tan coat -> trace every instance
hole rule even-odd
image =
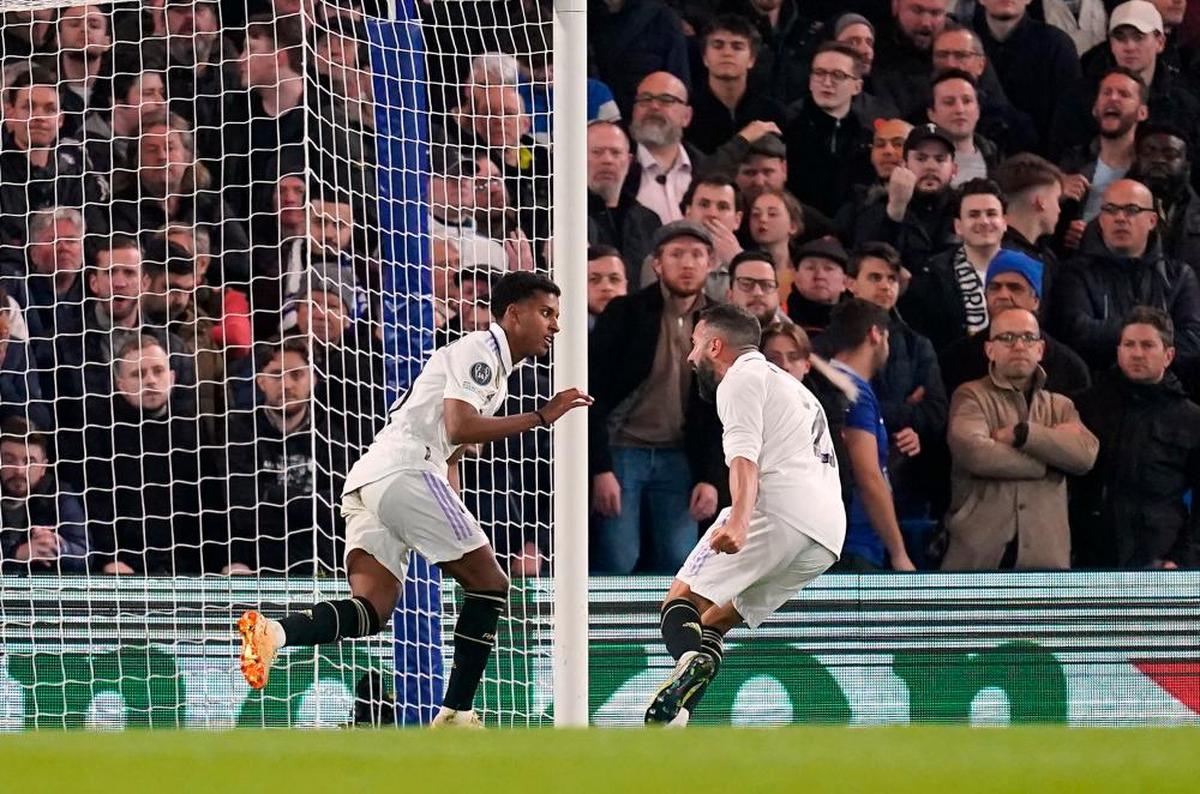
[[[953,394],[949,419],[948,439],[953,461],[951,506],[946,518],[949,542],[943,570],[997,570],[1009,542],[1018,537],[1017,568],[1036,569],[1068,568],[1070,563],[1070,536],[1066,476],[1086,473],[1094,464],[1100,443],[1081,423],[1071,399],[1044,390],[1045,372],[1038,368],[1031,406],[1022,392],[994,374],[962,385]],[[1030,423],[1027,441],[1019,450],[991,439],[993,431],[1023,421]],[[1059,427],[1065,423],[1079,423],[1073,427]]]

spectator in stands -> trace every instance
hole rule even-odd
[[[510,199],[507,185],[499,167],[483,150],[476,150],[474,154],[476,169],[475,185],[476,193],[474,215],[477,231],[495,241],[502,242],[510,270],[532,271],[536,265],[533,248],[527,235],[521,227],[518,210]]]
[[[325,408],[328,421],[335,423],[351,449],[364,449],[369,445],[386,414],[383,367],[374,365],[371,354],[373,330],[364,322],[351,320],[355,300],[355,277],[352,269],[325,262],[315,262],[310,269],[298,300],[296,334],[311,342],[315,370],[320,376],[313,394],[316,402]]]
[[[79,210],[64,207],[41,210],[33,213],[29,220],[30,238],[24,252],[26,262],[24,267],[15,267],[12,277],[3,279],[7,287],[18,287],[13,297],[24,297],[25,321],[30,330],[30,353],[42,373],[43,391],[53,395],[55,358],[54,347],[60,318],[69,326],[81,323],[84,295],[82,272],[84,263],[83,238],[83,215]],[[40,425],[48,429],[52,425]]]
[[[214,249],[215,280],[244,285],[250,280],[248,252],[249,248],[246,232],[219,195],[206,189],[210,184],[210,175],[202,163],[197,162],[191,125],[182,117],[173,113],[166,117],[147,118],[143,123],[134,170],[120,173],[115,181],[111,212],[112,229],[131,234],[165,230],[167,225],[174,222],[197,225],[207,229]]]
[[[1042,263],[1044,273],[1057,271],[1058,261],[1051,244],[1051,236],[1057,227],[1061,215],[1062,173],[1057,167],[1037,155],[1022,153],[1006,159],[995,171],[995,179],[1007,201],[1006,229],[1002,243],[1003,247],[1024,253]]]
[[[979,0],[985,11],[983,20],[976,23],[976,29],[990,62],[995,69],[1005,92],[1012,104],[1030,116],[1041,141],[1048,140],[1055,113],[1062,96],[1075,87],[1081,76],[1078,55],[1070,38],[1063,31],[1032,18],[1028,12],[1029,0]]]
[[[1177,568],[1197,565],[1197,515],[1187,494],[1200,488],[1200,407],[1189,400],[1177,378],[1168,371],[1174,355],[1173,323],[1165,311],[1137,306],[1123,321],[1116,369],[1102,375],[1096,385],[1076,399],[1080,418],[1100,439],[1100,452],[1094,468],[1071,487],[1071,524],[1075,568]]]
[[[713,404],[702,401],[686,362],[692,331],[701,310],[711,302],[703,293],[712,255],[712,237],[704,227],[688,220],[662,226],[654,240],[654,267],[661,281],[634,294],[612,300],[597,322],[591,336],[589,362],[594,402],[589,418],[593,510],[598,516],[592,530],[592,571],[608,573],[629,573],[639,566],[644,510],[649,558],[640,560],[640,569],[659,573],[677,569],[698,538],[697,522],[714,516],[718,505],[718,485],[725,474],[720,448],[720,429]]]
[[[88,569],[89,545],[83,506],[70,485],[59,486],[49,462],[49,442],[46,436],[22,419],[11,416],[0,423],[0,558],[0,569],[5,573],[35,573],[49,571],[61,573],[82,573]]]
[[[845,273],[848,257],[843,247],[835,238],[830,237],[812,241],[799,248],[796,253],[796,268],[792,290],[785,301],[788,317],[814,339],[824,331],[829,324],[832,310],[839,301],[845,290]]]
[[[255,351],[259,405],[251,412],[231,416],[226,456],[229,499],[229,545],[210,554],[208,566],[226,573],[256,572],[298,576],[332,572],[340,562],[339,541],[342,535],[342,521],[335,507],[345,470],[345,442],[336,423],[332,424],[322,415],[323,406],[311,399],[316,379],[305,340],[293,337],[259,344]],[[313,444],[314,427],[330,434]]]
[[[859,57],[863,89],[853,100],[852,111],[865,128],[869,128],[877,119],[894,117],[898,111],[892,103],[877,96],[871,79],[875,57],[875,30],[873,24],[866,17],[856,13],[845,13],[838,17],[832,24],[833,41],[845,44],[853,49]]]
[[[1176,364],[1186,384],[1200,354],[1200,285],[1192,268],[1165,255],[1156,229],[1158,220],[1150,190],[1136,181],[1125,179],[1112,183],[1104,196],[1096,239],[1086,239],[1079,255],[1067,263],[1056,281],[1051,310],[1060,338],[1080,354],[1095,374],[1115,364],[1123,317],[1138,304],[1166,310],[1175,324]]]
[[[1190,144],[1183,131],[1173,126],[1148,123],[1140,125],[1134,173],[1153,193],[1159,208],[1159,232],[1165,253],[1168,257],[1183,261],[1195,268],[1200,267],[1200,199],[1192,185],[1192,166],[1190,160]]]
[[[597,75],[612,91],[623,117],[629,117],[633,108],[635,94],[641,90],[639,85],[646,76],[656,72],[672,73],[685,86],[690,80],[687,46],[678,15],[659,0],[604,0],[603,4],[597,4],[589,15],[589,36]]]
[[[790,321],[782,320],[764,326],[761,346],[761,351],[769,362],[792,375],[797,380],[803,382],[812,370],[812,344],[803,330]]]
[[[1087,100],[1094,95],[1094,87],[1114,67],[1121,67],[1139,75],[1148,89],[1149,116],[1159,121],[1168,120],[1184,128],[1190,136],[1195,136],[1200,125],[1200,103],[1184,76],[1164,59],[1165,36],[1162,16],[1153,4],[1144,0],[1131,0],[1114,9],[1109,19],[1108,42],[1094,48],[1082,58],[1084,75],[1080,85],[1060,95],[1060,110],[1056,118],[1053,133],[1054,151],[1064,151],[1069,147],[1087,143],[1095,133],[1096,126],[1088,111]]]
[[[765,134],[750,147],[738,166],[735,180],[745,202],[749,206],[759,194],[767,190],[781,191],[785,189],[788,174],[787,165],[787,149],[781,138],[774,134]]]
[[[893,442],[902,455],[912,457],[919,454],[923,441],[927,446],[944,433],[947,403],[935,352],[929,340],[912,329],[895,311],[898,298],[901,266],[898,254],[887,243],[869,243],[856,250],[850,257],[846,269],[846,288],[852,296],[875,304],[889,314],[889,357],[872,379],[872,386]]]
[[[508,193],[518,208],[520,227],[529,239],[546,239],[550,237],[550,210],[551,154],[549,148],[535,141],[531,135],[531,121],[517,86],[489,83],[469,83],[463,90],[464,99],[457,122],[457,143],[482,149],[499,169]]]
[[[169,243],[181,248],[194,264],[195,288],[193,297],[194,313],[197,318],[205,317],[210,324],[211,341],[232,359],[248,357],[253,339],[249,300],[245,289],[211,284],[207,277],[211,263],[211,245],[207,230],[203,228],[175,225],[167,227],[166,238]]]
[[[656,212],[663,224],[683,218],[680,203],[700,165],[698,150],[690,150],[682,141],[684,131],[691,121],[692,114],[686,86],[680,79],[666,72],[655,72],[642,80],[634,97],[630,128],[631,135],[638,145],[635,159],[637,167],[632,176],[638,202]]]
[[[956,171],[954,142],[946,132],[931,123],[915,127],[910,133],[904,144],[904,163],[894,168],[889,178],[886,193],[865,206],[851,223],[849,237],[857,245],[871,241],[887,242],[897,249],[910,270],[929,257],[952,246],[955,242],[953,204],[955,195],[950,185]]]
[[[63,121],[56,75],[36,67],[15,77],[4,87],[3,132],[0,138],[0,249],[10,247],[19,249],[28,239],[27,221],[31,212],[52,207],[71,207],[85,211],[92,229],[103,229],[107,218],[101,206],[108,197],[108,184],[90,173],[86,151],[77,142],[60,138],[59,131]]]
[[[588,283],[588,318],[589,332],[593,329],[597,319],[613,298],[625,296],[628,292],[628,281],[626,271],[626,263],[617,249],[610,246],[595,245],[589,246],[587,267]]]
[[[724,0],[720,6],[721,11],[735,13],[749,20],[756,26],[762,41],[751,80],[762,84],[775,99],[786,106],[806,95],[811,54],[822,41],[823,27],[820,13],[812,13],[812,3],[795,0]]]
[[[929,120],[945,131],[954,140],[956,171],[951,183],[956,188],[971,179],[986,178],[999,161],[999,152],[995,144],[977,132],[980,113],[975,80],[969,73],[958,70],[947,70],[936,75],[932,84],[931,104],[927,112]]]
[[[987,327],[988,317],[985,284],[989,265],[1000,250],[1006,227],[1005,217],[1006,205],[1003,194],[995,183],[986,179],[973,179],[960,187],[954,230],[963,243],[914,265],[910,282],[899,302],[900,313],[915,330],[928,338],[936,350],[941,351],[954,341],[979,333]]]
[[[1079,0],[1075,2],[1064,2],[1057,0],[1042,0],[1041,9],[1046,23],[1062,30],[1071,38],[1077,52],[1081,55],[1105,40],[1107,28],[1107,5],[1112,5],[1112,0]],[[1171,3],[1176,0],[1166,0]]]
[[[1038,315],[1044,293],[1044,267],[1040,261],[1020,252],[1003,249],[990,261],[984,285],[988,318],[1016,307]],[[947,394],[952,395],[961,384],[987,376],[989,361],[985,348],[989,335],[986,328],[976,333],[952,343],[940,352],[939,362]],[[1043,331],[1041,335],[1043,346],[1041,365],[1047,376],[1046,389],[1072,397],[1090,386],[1090,378],[1087,366],[1073,350]]]
[[[1095,463],[1099,442],[1081,422],[1069,397],[1046,390],[1046,372],[1039,366],[1044,346],[1035,314],[1021,309],[1010,309],[993,316],[985,349],[991,364],[988,376],[966,383],[955,392],[951,404],[948,437],[953,463],[951,506],[945,521],[950,541],[941,567],[945,570],[1065,569],[1071,566],[1066,476],[1085,474]]]
[[[784,132],[788,158],[789,190],[801,201],[828,215],[833,215],[849,195],[849,186],[855,173],[864,169],[871,133],[851,111],[852,99],[862,91],[861,62],[857,53],[847,44],[828,42],[819,47],[813,58],[809,76],[810,93],[798,104]]]
[[[1109,185],[1125,176],[1133,166],[1136,155],[1136,138],[1138,126],[1148,118],[1147,89],[1140,76],[1121,67],[1117,67],[1106,75],[1100,82],[1092,110],[1099,132],[1097,137],[1088,147],[1077,147],[1065,153],[1060,159],[1063,169],[1070,174],[1065,181],[1077,180],[1081,175],[1086,194],[1081,213],[1076,214],[1085,224],[1099,215],[1102,198]]]
[[[772,256],[764,250],[747,250],[737,255],[730,264],[730,286],[724,300],[748,311],[758,319],[761,328],[765,328],[774,323],[787,321],[786,315],[781,311],[775,265]]]
[[[251,215],[255,209],[248,204],[248,188],[259,180],[269,179],[282,147],[303,143],[305,136],[306,113],[312,112],[306,101],[306,79],[304,73],[303,35],[298,17],[277,17],[272,13],[252,14],[247,23],[245,45],[236,66],[241,85],[248,91],[249,117],[244,139],[236,140],[226,137],[223,142],[223,159],[227,173],[224,186],[234,188],[236,198],[229,202],[241,218]]]
[[[59,429],[83,427],[83,398],[94,395],[106,396],[111,394],[112,381],[111,364],[115,354],[128,341],[149,332],[167,345],[176,382],[182,388],[189,388],[196,383],[192,358],[184,354],[184,342],[171,334],[143,328],[139,310],[140,295],[149,289],[148,279],[142,269],[142,248],[136,239],[121,232],[106,237],[94,235],[85,244],[87,297],[80,312],[60,315],[55,344],[55,380],[48,397],[53,393]]]
[[[475,268],[486,267],[502,272],[508,269],[508,258],[502,245],[477,231],[474,218],[477,165],[458,150],[435,150],[430,184],[431,236],[434,241],[452,242],[458,250],[463,267]]]
[[[618,124],[600,121],[588,125],[588,177],[589,239],[595,244],[612,246],[619,250],[630,268],[629,277],[635,284],[640,283],[641,267],[650,252],[650,239],[661,223],[659,216],[636,200],[636,192],[627,188],[627,177],[633,159],[627,134]]]
[[[450,343],[473,331],[486,330],[491,322],[489,303],[490,291],[494,276],[492,271],[485,269],[461,269],[455,275],[455,283],[458,299],[454,304],[454,312],[448,321],[443,332],[435,336],[435,345],[440,347]]]
[[[804,215],[802,205],[790,194],[783,190],[765,189],[749,203],[749,235],[756,247],[770,254],[775,266],[777,280],[779,284],[779,301],[785,305],[792,291],[796,272],[796,265],[791,254],[793,241],[804,227]]]
[[[934,40],[948,24],[947,3],[943,0],[893,0],[891,6],[892,18],[887,29],[881,30],[876,48],[874,85],[880,96],[898,108],[902,117],[914,117],[927,105],[928,81],[932,73],[930,54]]]
[[[237,60],[222,40],[220,6],[216,0],[166,0],[165,29],[169,58],[167,74],[168,92],[173,110],[188,120],[193,129],[218,130],[223,126],[222,104],[227,84],[222,72],[225,63]],[[222,157],[222,147],[213,152],[203,152],[204,157]],[[146,36],[145,28],[135,31],[139,45]],[[214,142],[225,143],[223,137],[217,136]]]
[[[974,77],[980,113],[979,131],[998,146],[1003,155],[1042,148],[1030,115],[1012,106],[994,71],[990,68],[980,39],[970,28],[948,25],[935,39],[931,53],[934,73],[955,69],[964,71]]]
[[[749,85],[749,77],[762,43],[760,35],[754,26],[742,16],[723,15],[718,17],[704,35],[700,45],[707,78],[693,84],[692,101],[693,117],[685,132],[685,140],[709,156],[752,121],[770,121],[782,126],[785,115],[783,107],[766,93]]]
[[[733,258],[743,249],[736,233],[743,223],[743,199],[735,182],[724,174],[715,173],[694,179],[681,201],[685,220],[700,224],[708,231],[713,241],[712,259],[707,281],[706,292],[712,300],[723,300],[729,285],[728,267]],[[650,271],[643,269],[642,284],[646,285]]]
[[[134,334],[116,348],[111,367],[112,393],[90,397],[85,407],[85,425],[76,432],[60,434],[62,456],[59,465],[85,483],[85,496],[92,538],[93,568],[105,573],[179,575],[201,572],[199,523],[200,449],[194,402],[186,390],[179,387],[162,344],[155,336]]]
[[[19,303],[0,286],[0,421],[10,416],[25,418],[38,427],[53,428],[53,418],[49,403],[43,399],[37,363],[31,359],[29,351],[28,330],[24,322]]]
[[[848,239],[852,233],[852,228],[859,215],[869,206],[885,195],[887,182],[896,166],[903,163],[903,146],[913,126],[904,120],[894,119],[877,119],[872,126],[872,140],[869,156],[871,171],[868,175],[865,171],[851,188],[851,198],[842,205],[834,219],[834,226],[842,238]]]
[[[58,49],[57,70],[60,83],[59,90],[63,121],[60,133],[63,137],[83,139],[84,113],[101,109],[110,101],[106,80],[111,74],[111,63],[107,57],[112,44],[109,16],[100,5],[79,5],[63,8],[59,14],[57,24]]]
[[[849,500],[847,536],[838,565],[841,570],[860,571],[890,567],[898,571],[916,570],[905,549],[893,501],[888,472],[889,439],[881,409],[870,382],[884,368],[889,352],[888,313],[871,302],[854,298],[841,303],[833,314],[823,343],[833,356],[831,365],[854,384],[857,396],[846,414],[842,433],[853,478],[853,485]]]
[[[146,48],[134,65],[121,64],[112,80],[112,107],[107,114],[89,113],[85,120],[85,142],[93,167],[101,174],[111,173],[115,164],[126,164],[136,160],[137,139],[144,119],[160,116],[167,112],[165,62],[151,60],[152,48]]]

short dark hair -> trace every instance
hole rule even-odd
[[[757,56],[762,43],[762,38],[757,28],[743,16],[736,14],[723,14],[716,17],[706,30],[704,36],[703,46],[707,47],[709,37],[716,32],[726,32],[746,39],[749,43],[751,53]]]
[[[23,444],[27,446],[37,446],[41,448],[44,454],[49,455],[49,439],[35,425],[20,416],[11,416],[0,423],[0,443],[9,442]]]
[[[1047,160],[1035,154],[1024,152],[1013,155],[1002,162],[995,170],[992,176],[1006,197],[1013,197],[1033,188],[1062,183],[1063,174],[1059,168]]]
[[[589,262],[599,258],[612,256],[621,259],[624,264],[624,258],[620,251],[614,246],[603,244],[597,244],[588,246],[587,253],[587,259]]]
[[[98,267],[98,258],[101,253],[109,253],[119,250],[133,249],[142,253],[142,246],[136,236],[122,232],[113,232],[109,234],[86,234],[84,245],[85,263],[90,270]]]
[[[846,56],[852,61],[852,69],[854,77],[861,78],[864,66],[861,57],[857,51],[847,43],[833,40],[822,43],[813,54],[811,61],[815,61],[816,57],[822,54],[831,52]]]
[[[875,328],[886,330],[889,326],[888,312],[875,304],[860,298],[850,298],[836,305],[832,310],[830,323],[822,335],[822,341],[832,356],[858,348],[868,339],[871,330]]]
[[[746,249],[734,256],[728,267],[729,278],[731,282],[736,278],[736,271],[741,264],[748,261],[755,261],[764,262],[771,265],[773,269],[776,265],[773,255],[768,251],[761,249]]]
[[[954,217],[960,217],[962,201],[968,196],[977,195],[991,195],[998,199],[1003,212],[1007,212],[1008,204],[1007,199],[1000,187],[994,180],[984,177],[976,177],[965,182],[957,189],[954,201]]]
[[[273,12],[253,14],[248,18],[246,28],[246,47],[248,48],[250,39],[267,39],[276,52],[285,52],[289,66],[294,72],[303,73],[302,47],[303,39],[299,15],[277,16]]]
[[[1133,307],[1126,315],[1122,322],[1121,329],[1122,335],[1125,328],[1131,325],[1142,324],[1152,326],[1159,334],[1165,348],[1172,348],[1174,344],[1175,332],[1173,322],[1169,314],[1160,308],[1142,305]]]
[[[562,295],[559,286],[546,276],[528,271],[514,271],[506,274],[493,285],[490,292],[490,312],[498,320],[503,318],[509,306],[530,298],[539,292],[555,296]]]
[[[255,348],[255,372],[260,373],[277,357],[281,358],[288,352],[294,352],[302,356],[306,363],[311,363],[310,349],[306,337],[301,335],[291,335],[281,339],[277,337],[256,343]]]
[[[55,71],[41,66],[33,66],[17,75],[8,85],[5,90],[5,102],[10,105],[14,104],[17,94],[20,90],[37,86],[46,86],[58,90],[58,77]]]
[[[1149,87],[1142,75],[1135,71],[1129,68],[1120,66],[1114,66],[1105,71],[1097,85],[1096,92],[1096,96],[1099,97],[1100,84],[1109,77],[1115,75],[1120,75],[1128,78],[1135,82],[1139,88],[1139,97],[1142,104],[1148,104],[1150,95],[1149,92]]]
[[[685,215],[693,200],[697,188],[703,185],[721,187],[729,187],[733,189],[735,211],[742,212],[744,203],[742,193],[735,180],[725,173],[719,172],[712,172],[693,179],[680,202],[680,209]]]
[[[166,273],[173,275],[187,275],[195,273],[195,255],[190,253],[180,244],[167,240],[165,235],[154,235],[146,244],[146,257],[143,262],[143,272],[152,278],[157,278]]]
[[[456,285],[461,287],[464,282],[470,281],[475,282],[481,281],[486,282],[490,291],[493,282],[498,278],[499,274],[494,270],[488,267],[468,267],[459,269],[456,273],[454,277]]]
[[[951,80],[961,80],[971,85],[973,89],[978,90],[978,81],[968,72],[961,69],[951,68],[940,71],[933,76],[930,85],[929,99],[932,106],[937,86],[944,82]]]
[[[886,242],[865,242],[853,251],[849,258],[845,271],[850,278],[857,278],[864,260],[870,258],[880,259],[885,262],[892,271],[898,273],[902,265],[900,254],[893,246]]]
[[[758,348],[761,338],[761,327],[757,319],[746,309],[730,304],[718,303],[707,308],[700,315],[700,321],[706,323],[720,335],[729,346],[736,348]]]

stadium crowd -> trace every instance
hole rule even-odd
[[[587,162],[592,572],[674,572],[728,496],[719,420],[685,363],[697,314],[711,302],[732,301],[760,318],[763,355],[807,384],[823,405],[834,436],[850,528],[841,570],[1173,568],[1197,564],[1192,494],[1200,473],[1200,200],[1189,154],[1200,139],[1200,5],[1177,0],[598,0],[590,6]],[[340,569],[340,481],[386,419],[384,289],[374,88],[364,6],[315,0],[163,0],[4,14],[0,156],[0,562],[5,572],[326,574]],[[429,81],[428,253],[435,345],[488,326],[488,289],[497,273],[550,266],[551,168],[549,2],[421,2]],[[544,570],[548,546],[550,437],[541,432],[475,452],[464,465],[465,497],[515,576]],[[546,366],[521,367],[510,390],[515,411],[549,393]]]

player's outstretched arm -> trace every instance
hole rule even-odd
[[[579,389],[571,388],[557,394],[547,403],[535,411],[515,415],[498,417],[483,416],[475,407],[464,401],[455,399],[444,399],[444,419],[449,440],[454,444],[486,443],[502,439],[538,427],[548,427],[573,408],[591,406],[594,399]]]

